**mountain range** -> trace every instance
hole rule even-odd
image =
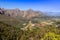
[[[31,9],[25,10],[26,11],[22,10],[17,9],[19,8],[13,9],[8,9],[0,8],[0,14],[3,15],[10,16],[11,17],[22,18],[31,19],[29,18],[40,16],[44,16],[43,12],[39,11],[35,11]]]
[[[25,10],[21,10],[17,8],[15,9],[8,9],[0,8],[0,21],[1,21],[7,24],[14,26],[19,24],[22,23],[30,21],[34,22],[38,22],[40,20],[46,20],[50,19],[48,20],[55,18],[59,18],[60,20],[60,14],[59,16],[60,12],[46,12],[36,11],[31,9]],[[56,14],[57,17],[55,17]]]
[[[25,10],[21,10],[17,8],[15,9],[8,9],[0,8],[0,14],[3,15],[10,17],[21,19],[27,19],[25,20],[29,19],[29,20],[36,17],[46,17],[50,16],[48,17],[53,16],[51,17],[56,16],[60,16],[60,12],[48,12],[36,11],[31,9]]]
[[[45,13],[49,16],[60,16],[60,12],[47,12]]]

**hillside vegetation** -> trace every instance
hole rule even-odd
[[[0,15],[0,21],[10,25],[15,26],[19,24],[20,22],[20,20],[10,17],[4,15]]]
[[[34,26],[35,27],[30,30],[30,28],[29,27],[31,27],[31,26],[28,26],[27,30],[25,29],[25,30],[22,30],[21,27],[16,27],[6,24],[4,22],[0,22],[0,34],[1,36],[0,36],[0,40],[42,40],[43,39],[43,40],[50,40],[56,38],[57,40],[60,40],[60,29],[55,27],[55,26],[51,25],[51,26],[48,26],[48,27],[46,26],[46,27],[41,27],[39,28]],[[47,37],[45,36],[46,34],[48,35]],[[48,33],[50,32],[51,34],[47,34]],[[54,38],[53,38],[53,35],[54,35]],[[58,36],[55,36],[55,35],[58,35]],[[26,24],[29,25],[29,24]],[[54,33],[54,34],[51,33]],[[52,37],[52,38],[49,37]],[[21,25],[20,26],[21,26]],[[33,26],[32,26],[33,27]],[[24,28],[24,27],[23,28]],[[50,35],[51,35],[51,36]]]

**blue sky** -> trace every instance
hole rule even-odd
[[[30,8],[34,10],[38,10],[42,11],[46,12],[44,11],[49,12],[60,12],[60,0],[0,0],[0,7],[2,8],[11,9],[18,8],[22,10],[28,10]]]

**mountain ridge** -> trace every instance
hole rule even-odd
[[[0,14],[12,17],[16,17],[21,18],[19,17],[29,19],[30,18],[38,16],[44,16],[43,13],[44,12],[39,11],[35,11],[31,9],[25,10],[26,11],[22,10],[18,9],[19,8],[15,9],[8,9],[0,8]]]

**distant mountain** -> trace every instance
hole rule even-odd
[[[46,12],[48,16],[60,16],[60,12]]]
[[[17,9],[19,8],[13,9],[8,9],[0,8],[0,14],[3,15],[4,15],[17,18],[24,18],[29,19],[33,17],[39,17],[37,16],[41,17],[39,16],[44,16],[44,13],[40,11],[35,11],[31,9],[25,10],[26,11],[22,10]]]

